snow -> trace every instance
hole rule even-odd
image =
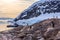
[[[40,16],[31,18],[29,19],[18,20],[16,23],[19,25],[23,25],[24,26],[28,25],[32,25],[41,21],[49,18],[53,18],[53,16],[58,16],[59,19],[60,17],[60,13],[49,13],[51,14],[45,13],[47,14],[41,14]]]
[[[59,13],[60,11],[57,11],[60,10],[60,9],[58,9],[59,7],[58,5],[60,5],[60,2],[58,2],[54,5],[51,2],[47,3],[45,1],[54,1],[54,0],[40,0],[40,1],[38,1],[33,4],[30,7],[23,11],[21,14],[22,14],[16,17],[17,19],[16,23],[15,21],[12,22],[12,24],[15,24],[15,23],[19,25],[27,26],[26,25],[32,25],[41,21],[42,21],[49,18],[52,18],[58,16],[58,18],[60,18],[60,13]],[[32,9],[34,12],[30,14],[29,12],[32,12]],[[46,4],[43,5],[43,2],[45,2]],[[24,18],[24,17],[28,17],[28,19]],[[36,17],[36,15],[39,15]],[[55,0],[58,1],[58,0]],[[37,14],[40,13],[40,14]],[[49,5],[49,4],[51,4]],[[44,13],[44,12],[46,12]],[[53,12],[51,13],[51,12]],[[29,16],[29,15],[31,15]],[[53,3],[54,3],[54,2]],[[41,3],[42,3],[42,4]],[[51,5],[51,6],[50,6]],[[37,9],[36,8],[37,8]],[[29,15],[28,14],[29,14]],[[34,14],[34,15],[33,14]],[[35,14],[36,14],[36,15]],[[34,16],[35,15],[35,16]],[[22,18],[22,19],[21,19]]]
[[[24,19],[24,17],[28,16],[29,12],[31,12],[33,10],[33,11],[37,11],[35,13],[39,13],[40,10],[40,13],[44,13],[46,11],[46,12],[50,12],[51,10],[55,12],[55,10],[57,10],[58,9],[58,5],[60,5],[60,2],[59,3],[56,3],[56,5],[53,5],[51,2],[48,3],[46,2],[46,4],[43,3],[42,2],[45,2],[45,1],[55,1],[55,0],[41,0],[34,3],[31,6],[26,9],[21,13],[22,14],[17,16],[16,18],[18,19],[21,18],[21,19]],[[34,12],[32,14],[34,14]],[[41,2],[41,1],[43,1]],[[49,4],[51,4],[49,5]],[[50,6],[50,5],[52,5]],[[58,0],[57,0],[58,1]],[[54,3],[54,2],[53,2]],[[42,4],[41,3],[42,3]],[[44,4],[44,5],[43,4]],[[37,8],[37,9],[36,9]]]

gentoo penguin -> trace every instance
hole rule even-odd
[[[25,10],[18,16],[13,21],[11,21],[12,23],[12,24],[7,26],[7,27],[17,27],[21,25],[23,26],[27,26],[27,25],[30,26],[32,25],[39,22],[49,18],[52,18],[57,16],[58,18],[60,18],[60,1],[59,0],[49,0],[49,1],[43,1],[43,2],[41,2],[42,0],[41,1],[38,1],[34,3],[30,7]],[[12,25],[13,24],[13,25]]]

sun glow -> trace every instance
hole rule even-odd
[[[0,15],[1,13],[0,17],[9,17],[14,18],[24,10],[34,3],[34,1],[29,2],[31,1],[21,0],[0,0]]]
[[[19,0],[1,0],[7,3],[11,3],[16,2]]]

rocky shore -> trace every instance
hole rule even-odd
[[[56,18],[51,18],[53,19],[47,19],[40,22],[32,25],[30,26],[19,26],[11,30],[4,31],[0,32],[0,40],[60,40],[60,31],[59,33],[60,29],[60,19]]]

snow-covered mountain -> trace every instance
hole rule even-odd
[[[18,16],[13,20],[13,24],[24,25],[24,26],[28,24],[29,25],[33,25],[35,23],[39,22],[48,18],[53,18],[53,16],[58,16],[59,19],[60,17],[60,1],[58,0],[50,0],[44,1],[40,0],[42,1],[38,1],[34,3],[28,8],[21,13],[22,14]]]
[[[60,1],[46,1],[43,3],[42,4],[40,1],[36,2],[28,8],[21,13],[22,14],[15,18],[20,20],[24,19],[27,19],[39,16],[39,15],[47,13],[51,13],[60,12]]]

